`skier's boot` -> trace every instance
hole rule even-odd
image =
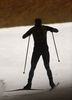
[[[51,88],[54,88],[55,86],[54,82],[52,81],[50,81],[50,84]]]
[[[32,86],[31,82],[26,83],[28,84],[22,89],[28,90],[31,89],[31,84]]]

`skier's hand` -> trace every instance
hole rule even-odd
[[[22,39],[24,39],[24,36],[22,36]]]
[[[53,32],[57,32],[55,33],[59,32],[58,29],[54,28],[53,31]]]

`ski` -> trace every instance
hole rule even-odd
[[[59,82],[53,87],[55,88],[51,88],[49,91],[49,92],[55,89],[59,84]]]
[[[16,90],[5,91],[6,92],[11,92],[18,91],[29,90],[44,90],[42,89],[14,89]]]
[[[18,91],[29,90],[45,90],[43,89],[25,89],[21,88],[23,89],[18,89],[7,91],[4,92],[11,92]],[[49,92],[55,89],[59,84],[59,81],[55,86],[55,87],[50,89]]]

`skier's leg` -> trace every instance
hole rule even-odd
[[[45,67],[47,71],[47,74],[49,79],[49,83],[52,88],[56,85],[54,84],[53,79],[52,72],[49,65],[50,58],[48,48],[47,46],[45,50],[44,50],[42,55]]]
[[[31,63],[31,68],[29,74],[28,82],[31,82],[33,78],[35,69],[40,56],[40,54],[38,52],[34,51],[32,56]]]
[[[36,50],[34,50],[32,55],[31,64],[31,68],[29,73],[28,84],[23,88],[26,89],[31,89],[33,76],[34,76],[34,71],[36,67],[36,65],[39,59],[40,55]]]

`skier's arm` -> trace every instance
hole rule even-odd
[[[52,27],[46,26],[47,30],[48,31],[57,33],[58,31],[58,29]]]
[[[28,30],[22,37],[23,39],[31,35],[32,31],[32,28]]]

